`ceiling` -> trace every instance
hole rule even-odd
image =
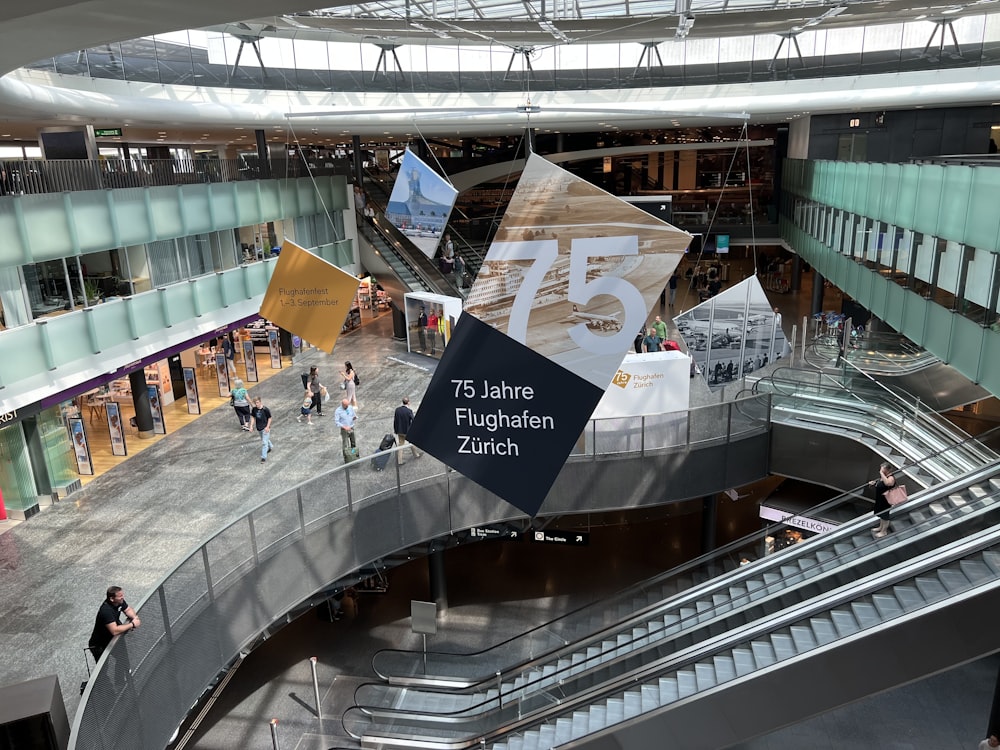
[[[348,94],[170,87],[93,79],[61,80],[59,90],[17,76],[0,79],[0,139],[36,140],[38,126],[81,123],[125,128],[124,141],[135,143],[253,144],[253,130],[262,128],[273,143],[292,139],[337,144],[354,134],[387,140],[406,140],[422,136],[460,137],[518,133],[526,126],[555,131],[634,129],[731,124],[731,115],[745,113],[750,122],[773,123],[820,113],[957,104],[988,104],[1000,101],[1000,78],[989,67],[936,71],[931,82],[901,75],[671,88],[532,93],[434,94]],[[497,44],[523,51],[572,43],[653,42],[760,34],[788,35],[804,29],[832,29],[910,20],[956,19],[966,15],[1000,12],[1000,0],[955,3],[933,0],[919,7],[903,1],[829,3],[804,0],[795,3],[754,0],[675,0],[671,7],[658,0],[446,0],[390,0],[352,5],[327,1],[319,11],[307,0],[132,0],[125,15],[118,0],[39,0],[31,4],[5,3],[0,6],[0,70],[10,70],[43,57],[177,29],[206,28],[241,35],[394,44]],[[288,112],[311,115],[300,119],[286,119]]]

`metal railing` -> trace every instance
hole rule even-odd
[[[0,160],[0,195],[40,194],[73,191],[230,182],[262,179],[344,174],[350,170],[346,160],[339,160],[331,166],[315,166],[296,160],[273,160],[268,164],[261,164],[255,159],[116,159],[93,160],[80,159],[44,160]]]
[[[373,472],[364,460],[340,467],[290,489],[249,511],[195,549],[159,582],[139,604],[143,627],[111,642],[88,683],[74,721],[70,746],[73,750],[109,750],[116,747],[162,750],[204,690],[264,631],[284,624],[286,613],[352,571],[406,547],[476,525],[524,518],[523,513],[428,456],[400,467],[390,459],[390,471]],[[663,430],[663,421],[650,416],[631,420],[595,420],[588,426],[582,439],[571,462],[575,474],[607,446],[641,456],[721,445],[755,435],[767,435],[769,397],[751,397],[742,401],[705,406],[675,415],[684,429]],[[582,496],[574,500],[562,499],[561,506],[576,502],[580,511],[620,508],[619,498]],[[628,505],[664,503],[662,488],[643,497],[630,496]],[[718,491],[725,489],[727,478],[720,471]]]

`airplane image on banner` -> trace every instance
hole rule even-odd
[[[605,331],[620,331],[622,326],[621,322],[617,314],[607,315],[592,314],[574,310],[566,319],[566,322],[581,323],[585,324],[590,330]]]

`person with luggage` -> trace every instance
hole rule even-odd
[[[393,428],[396,437],[396,441],[401,449],[407,443],[406,436],[413,421],[415,414],[409,406],[409,398],[404,396],[401,405],[395,409],[394,415]],[[422,455],[412,443],[409,444],[414,458],[418,458]],[[402,456],[402,451],[397,451],[397,463],[401,465],[405,463]]]
[[[316,411],[316,415],[319,417],[323,416],[322,411],[323,392],[325,388],[319,380],[318,373],[318,367],[312,366],[308,376],[307,387],[311,393],[312,401],[311,405]]]
[[[340,430],[344,462],[349,463],[359,457],[356,445],[355,427],[357,420],[357,415],[349,400],[345,397],[335,412],[335,421]]]

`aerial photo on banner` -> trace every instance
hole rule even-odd
[[[714,389],[723,386],[790,354],[790,347],[781,326],[780,316],[772,307],[757,277],[752,276],[674,318],[674,322],[709,387]]]
[[[689,235],[534,154],[528,160],[501,223],[470,290],[465,306],[407,437],[417,445],[528,514],[535,515],[589,419],[691,240]]]
[[[405,235],[429,258],[433,258],[445,231],[449,217],[454,206],[458,192],[449,182],[436,173],[407,148],[403,156],[397,177],[390,195],[385,213],[386,219]]]

